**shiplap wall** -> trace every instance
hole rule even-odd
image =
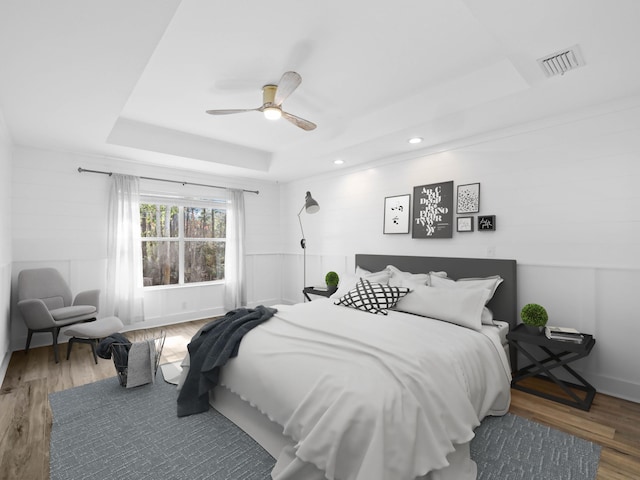
[[[511,258],[518,261],[518,304],[541,303],[549,311],[550,323],[574,327],[597,336],[597,344],[592,354],[578,363],[578,369],[602,391],[640,402],[640,354],[636,345],[640,330],[636,299],[640,285],[640,98],[634,98],[494,133],[447,148],[441,153],[422,152],[401,160],[388,159],[363,169],[343,169],[332,175],[300,181],[282,187],[284,300],[301,300],[302,270],[299,227],[296,216],[308,189],[321,206],[319,213],[303,216],[307,245],[307,284],[320,284],[327,270],[354,270],[353,257],[356,252],[438,256]],[[452,180],[456,185],[481,182],[480,215],[497,215],[496,232],[453,233],[452,239],[412,239],[410,235],[382,235],[384,197],[412,193],[414,186]]]
[[[248,300],[250,305],[277,303],[281,297],[279,281],[273,282],[273,275],[279,275],[280,261],[279,187],[275,183],[221,178],[152,166],[136,165],[120,160],[16,146],[13,150],[12,188],[13,192],[13,219],[12,226],[13,258],[12,281],[14,288],[21,269],[48,266],[58,268],[74,293],[86,289],[99,288],[103,293],[101,299],[103,305],[106,286],[106,253],[108,196],[111,180],[108,176],[88,173],[78,173],[77,167],[192,182],[258,190],[261,194],[245,193],[247,243]],[[222,283],[197,286],[177,287],[155,287],[144,290],[145,322],[127,328],[142,328],[204,318],[224,313]],[[141,192],[151,191],[190,196],[212,196],[216,190],[168,183],[141,180]],[[17,311],[12,309],[11,349],[24,349],[26,328]],[[50,344],[50,335],[34,335],[33,345]],[[15,305],[15,289],[11,304]],[[61,341],[67,340],[62,334]]]
[[[10,309],[11,267],[12,256],[11,243],[11,219],[12,215],[11,202],[12,191],[11,180],[11,141],[4,120],[2,112],[0,110],[0,223],[1,227],[0,232],[0,379],[3,378],[10,358]]]

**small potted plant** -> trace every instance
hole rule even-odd
[[[327,273],[325,277],[325,281],[329,291],[333,290],[333,291],[337,290],[337,287],[339,283],[339,277],[337,273],[333,271],[331,271]]]
[[[523,307],[520,314],[522,321],[528,330],[534,331],[537,333],[541,332],[548,320],[548,314],[544,307],[538,304],[530,303]]]

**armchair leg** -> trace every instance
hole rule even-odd
[[[34,333],[33,330],[29,329],[28,328],[28,333],[25,350],[25,354],[27,354],[29,349],[33,333]]]
[[[51,332],[53,339],[53,343],[54,355],[55,363],[59,363],[58,342],[58,338],[60,330],[60,327],[53,327],[49,328],[40,330],[33,330],[29,329],[28,332],[27,341],[25,349],[25,354],[28,353],[33,333],[46,332]]]
[[[52,329],[53,343],[54,354],[55,364],[59,363],[58,341],[58,337],[60,329],[59,327],[55,327]]]

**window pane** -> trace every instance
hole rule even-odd
[[[142,248],[143,274],[144,286],[178,284],[179,279],[178,274],[178,264],[179,246],[178,241],[142,241]]]
[[[141,232],[141,237],[178,237],[179,230],[178,219],[178,206],[173,206],[150,204],[140,204],[140,210]]]
[[[226,210],[212,208],[208,209],[196,207],[184,207],[184,231],[185,238],[225,238],[226,234]]]
[[[185,244],[185,266],[184,279],[185,283],[192,283],[219,280],[224,279],[225,242],[186,241]]]

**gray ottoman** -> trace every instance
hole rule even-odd
[[[67,360],[69,359],[71,350],[73,343],[88,343],[91,347],[95,363],[98,363],[96,351],[96,347],[101,339],[105,338],[112,334],[120,331],[124,325],[118,317],[112,316],[97,319],[93,321],[89,322],[75,324],[64,331],[65,335],[73,337],[68,341],[67,354]]]

